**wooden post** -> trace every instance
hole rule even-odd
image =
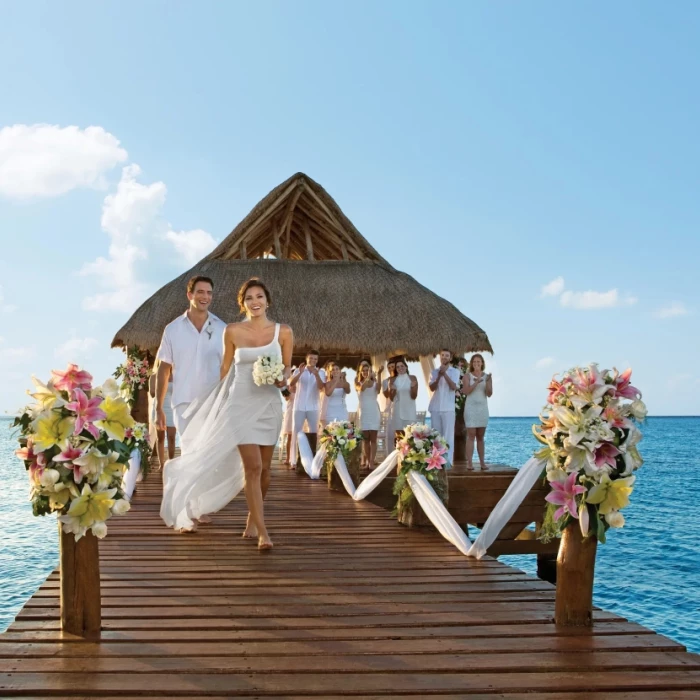
[[[362,448],[360,443],[353,451],[349,453],[346,463],[351,479],[356,487],[360,485],[360,465]],[[336,469],[331,467],[329,458],[327,458],[325,467],[327,475],[329,489],[332,490],[346,493],[345,487]]]
[[[430,520],[425,514],[417,499],[413,498],[411,502],[406,506],[399,503],[398,508],[398,522],[408,527],[422,527],[436,529]],[[446,506],[449,500],[449,491],[448,476],[446,471],[442,470],[437,475],[438,479],[444,484],[444,490],[447,495],[444,501]]]
[[[453,463],[461,463],[466,461],[466,449],[467,431],[464,418],[464,413],[456,413],[455,420],[454,443],[454,448]]]
[[[101,597],[98,540],[90,531],[76,543],[74,534],[63,532],[59,521],[60,559],[60,591],[61,631],[86,638],[99,638],[101,627]]]
[[[597,541],[595,537],[584,538],[581,533],[578,520],[567,527],[562,534],[557,561],[557,581],[555,611],[555,621],[557,625],[572,626],[592,626],[592,604],[594,575]]]
[[[314,256],[313,247],[309,224],[308,219],[304,216],[303,224],[303,228],[305,236],[307,257],[307,260],[312,261],[314,260]]]

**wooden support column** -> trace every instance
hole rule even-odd
[[[349,259],[347,247],[345,243],[341,241],[341,249],[342,257],[343,261],[348,261]]]
[[[313,247],[309,224],[308,219],[304,216],[303,223],[303,228],[305,236],[306,244],[307,260],[313,261],[314,259]]]
[[[240,259],[243,260],[247,260],[247,252],[246,245],[245,241],[242,241],[240,245]]]
[[[279,230],[278,222],[276,220],[272,222],[272,226],[274,243],[274,254],[277,259],[282,259],[282,250],[280,241]]]
[[[76,543],[74,534],[63,532],[59,521],[60,563],[60,606],[62,631],[86,638],[99,638],[101,627],[101,600],[98,540],[90,531]]]
[[[584,538],[581,533],[578,520],[567,527],[562,534],[557,561],[557,581],[555,611],[555,621],[557,625],[572,626],[592,626],[592,603],[594,575],[597,541],[595,537]]]

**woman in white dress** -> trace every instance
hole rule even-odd
[[[385,444],[385,449],[387,454],[391,452],[393,448],[395,440],[395,432],[393,424],[393,410],[394,406],[390,397],[389,384],[390,379],[395,376],[395,360],[388,360],[387,365],[388,378],[382,381],[382,394],[386,402],[386,415],[385,434],[384,438]]]
[[[338,364],[332,363],[329,378],[325,385],[325,394],[327,398],[322,410],[321,419],[321,424],[324,426],[328,423],[335,421],[348,421],[349,417],[346,402],[346,395],[350,393],[350,386],[346,378],[345,372],[342,372]]]
[[[394,405],[393,414],[393,425],[397,438],[402,437],[403,432],[408,425],[415,423],[417,419],[416,402],[418,387],[417,377],[409,374],[407,363],[401,359],[396,361],[396,376],[389,380],[390,397]]]
[[[475,353],[470,360],[468,373],[464,376],[462,391],[466,396],[465,410],[464,414],[467,431],[467,443],[466,448],[467,468],[472,469],[474,445],[475,440],[481,469],[485,469],[485,434],[489,418],[488,399],[493,394],[492,375],[484,373],[485,363],[483,356]]]
[[[246,322],[229,324],[224,333],[224,351],[221,368],[222,381],[214,392],[197,407],[186,432],[191,446],[186,454],[168,463],[165,475],[161,516],[168,525],[180,530],[191,531],[195,529],[195,521],[203,515],[221,510],[244,486],[249,512],[244,537],[257,538],[259,550],[269,550],[273,546],[265,525],[263,502],[270,480],[270,465],[282,423],[282,403],[279,389],[285,386],[290,373],[293,342],[292,330],[288,326],[277,324],[266,318],[271,299],[268,288],[254,277],[241,287],[238,297],[239,307],[247,316]],[[284,364],[284,378],[276,385],[257,386],[253,380],[253,366],[260,356],[278,357]]]
[[[362,360],[356,374],[355,385],[359,401],[358,420],[359,428],[364,436],[362,461],[361,466],[367,466],[370,470],[374,467],[377,448],[377,438],[381,420],[381,416],[377,399],[382,385],[381,380],[381,369],[378,377],[376,377],[368,360]]]

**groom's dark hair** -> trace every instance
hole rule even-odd
[[[200,275],[196,275],[189,279],[187,285],[187,294],[193,293],[196,286],[198,282],[204,282],[210,284],[213,291],[214,285],[213,281],[210,277]]]

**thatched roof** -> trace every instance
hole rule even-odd
[[[213,252],[189,270],[160,289],[138,309],[116,335],[111,346],[137,346],[155,351],[159,343],[164,326],[186,309],[185,283],[193,274],[205,274],[215,281],[213,312],[229,323],[240,319],[235,296],[241,284],[253,275],[262,278],[270,288],[274,300],[270,316],[293,327],[296,359],[312,348],[318,348],[324,357],[336,357],[346,364],[354,364],[359,357],[370,354],[405,354],[412,358],[435,353],[445,345],[456,352],[493,351],[485,332],[453,306],[383,259],[357,230],[322,187],[300,172],[269,193]]]

